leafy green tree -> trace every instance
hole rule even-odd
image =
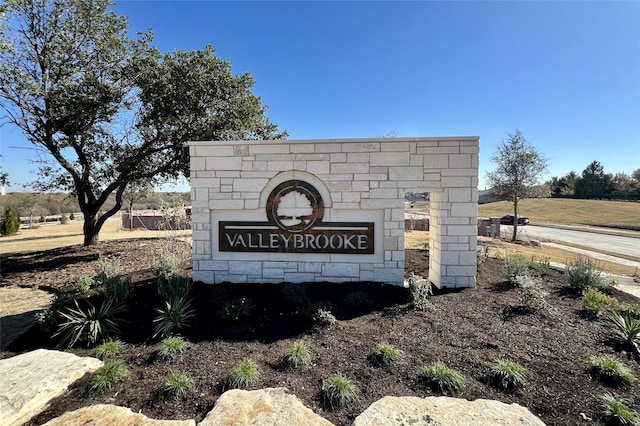
[[[508,135],[508,139],[502,141],[491,158],[491,161],[497,164],[497,169],[487,174],[488,182],[495,190],[497,195],[503,199],[512,201],[514,217],[518,218],[518,204],[521,199],[529,197],[533,189],[547,169],[547,161],[541,153],[527,142],[520,131],[516,129],[514,133]],[[513,229],[512,242],[517,239],[518,223],[515,219]]]
[[[20,219],[16,210],[13,207],[9,206],[5,210],[2,218],[0,221],[0,234],[5,235],[12,235],[18,232],[20,225]]]
[[[611,197],[613,190],[612,176],[605,174],[603,165],[597,161],[593,161],[583,170],[581,176],[576,182],[575,197],[583,199],[605,199]]]
[[[164,55],[151,46],[152,36],[149,32],[130,40],[127,19],[110,11],[110,0],[7,0],[0,11],[0,106],[6,113],[5,120],[18,127],[41,154],[40,176],[37,189],[46,190],[57,188],[74,193],[84,217],[84,245],[97,244],[99,232],[105,221],[123,206],[123,194],[130,182],[154,178],[161,181],[188,173],[188,152],[184,143],[189,140],[276,139],[288,136],[266,118],[266,108],[252,92],[253,80],[249,74],[233,75],[230,63],[217,58],[212,47],[197,51],[177,51]],[[111,195],[115,200],[113,207],[101,211]]]
[[[572,198],[575,192],[575,186],[576,182],[579,178],[576,172],[572,171],[560,178],[552,177],[549,183],[551,189],[551,193],[552,197],[567,197]]]

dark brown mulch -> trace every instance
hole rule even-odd
[[[566,287],[564,275],[553,271],[542,278],[553,312],[549,315],[533,314],[520,306],[517,291],[505,282],[502,262],[492,258],[478,267],[478,288],[455,291],[438,291],[433,297],[435,312],[419,312],[410,308],[407,289],[371,283],[302,285],[308,301],[329,302],[338,321],[335,325],[318,329],[303,315],[304,307],[282,297],[282,285],[194,285],[193,297],[197,315],[191,328],[184,332],[192,346],[182,360],[164,363],[155,362],[157,340],[151,339],[153,308],[161,305],[150,271],[151,258],[162,250],[161,242],[149,239],[103,243],[97,248],[74,247],[9,258],[3,264],[3,284],[38,285],[42,288],[65,289],[82,273],[91,273],[99,254],[119,257],[124,272],[131,273],[137,286],[127,315],[126,334],[122,338],[127,344],[120,356],[132,367],[131,376],[106,394],[86,397],[80,383],[52,403],[47,410],[32,420],[31,425],[40,424],[67,411],[100,402],[121,405],[154,418],[202,420],[220,396],[223,380],[235,363],[247,358],[255,359],[260,369],[260,387],[286,387],[317,413],[337,425],[347,425],[372,403],[386,395],[424,397],[432,394],[417,377],[418,368],[439,359],[464,375],[467,381],[466,399],[488,398],[525,406],[549,425],[571,425],[596,422],[599,411],[598,394],[612,392],[628,400],[632,407],[640,408],[640,394],[637,389],[611,388],[590,377],[584,366],[584,357],[593,354],[615,354],[640,378],[640,368],[627,349],[601,321],[590,319],[581,311],[579,293]],[[486,364],[497,356],[518,361],[536,375],[521,393],[505,393],[487,383]],[[352,408],[336,412],[325,409],[321,399],[322,380],[339,371],[351,378],[361,390],[362,400]],[[169,370],[187,370],[195,379],[198,386],[186,398],[178,400],[164,398],[159,390]],[[402,363],[388,369],[373,366],[367,358],[375,344],[382,341],[389,342],[404,352]],[[305,341],[313,354],[312,364],[299,370],[288,371],[282,367],[281,359],[293,342]],[[0,356],[4,358],[38,347],[56,347],[45,335],[34,328]],[[224,301],[248,297],[256,304],[250,316],[233,322],[220,316]],[[428,253],[420,250],[407,250],[405,270],[427,276]],[[345,302],[345,296],[354,291],[366,291],[371,306],[355,307]],[[638,299],[614,290],[612,294],[622,301],[638,303]],[[88,355],[89,349],[81,347],[69,350],[79,355]]]

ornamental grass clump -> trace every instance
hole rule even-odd
[[[126,363],[122,360],[109,360],[101,367],[92,373],[90,375],[87,382],[87,391],[90,393],[102,393],[112,388],[116,383],[120,382],[130,375],[130,370]]]
[[[440,361],[435,362],[422,368],[419,371],[419,376],[426,385],[433,390],[443,394],[456,395],[463,393],[466,388],[466,381],[460,373],[450,368],[444,363]]]
[[[242,389],[246,390],[249,389],[257,384],[259,377],[259,370],[257,364],[251,359],[245,359],[234,366],[225,381],[223,386],[224,390],[233,389]]]
[[[610,355],[602,355],[600,356],[589,356],[586,361],[587,367],[591,374],[603,382],[614,385],[619,385],[629,387],[633,386],[637,382],[637,378],[633,374],[631,370],[621,361],[615,357]]]
[[[112,340],[110,339],[99,345],[92,350],[91,355],[103,361],[114,357],[124,347],[124,343],[119,340]]]
[[[195,387],[195,380],[187,371],[177,371],[171,370],[168,374],[162,387],[162,392],[166,395],[178,399],[184,398],[187,395],[188,391]]]
[[[518,391],[525,387],[532,375],[527,369],[517,362],[508,359],[496,358],[490,364],[488,374],[490,382],[496,386],[506,391]]]
[[[179,336],[172,336],[164,339],[160,342],[156,357],[160,361],[169,361],[181,358],[190,346],[189,342],[188,342],[183,338]]]
[[[322,399],[325,406],[326,407],[331,410],[340,410],[348,407],[356,403],[360,400],[360,392],[353,382],[348,378],[340,373],[336,373],[323,381],[322,390]]]
[[[601,404],[601,416],[607,425],[636,426],[640,426],[640,415],[628,406],[626,401],[610,393],[605,393],[607,394],[597,396]]]
[[[377,366],[382,367],[388,367],[400,361],[403,355],[403,352],[392,345],[386,342],[382,342],[377,344],[372,352],[369,357],[371,363]]]
[[[311,360],[311,354],[306,344],[302,341],[298,341],[293,344],[288,352],[285,356],[283,361],[286,368],[292,369],[297,368],[301,366],[305,366],[310,364]]]

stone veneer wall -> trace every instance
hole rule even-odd
[[[393,138],[316,140],[191,142],[189,146],[191,162],[193,252],[193,280],[207,283],[234,282],[252,282],[265,283],[329,281],[333,282],[370,281],[404,285],[404,192],[428,191],[430,195],[430,280],[439,287],[475,287],[477,233],[478,165],[479,137],[443,137],[439,138]],[[300,179],[310,183],[319,190],[325,205],[325,220],[375,222],[375,253],[370,255],[224,252],[218,251],[217,232],[219,220],[265,220],[266,201],[270,191],[287,179]]]

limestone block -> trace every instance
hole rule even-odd
[[[359,277],[359,264],[355,263],[327,263],[322,265],[322,275],[326,277]]]
[[[404,167],[389,167],[389,179],[393,181],[403,180],[412,181],[410,180],[423,181],[423,174],[424,170],[422,166],[408,166]]]
[[[206,170],[241,170],[242,166],[242,159],[239,157],[206,157]]]
[[[330,170],[330,165],[329,161],[307,161],[306,169],[309,173],[318,174],[329,174]]]
[[[95,406],[84,407],[71,412],[67,412],[61,416],[51,420],[44,425],[49,426],[87,425],[98,426],[109,426],[113,425],[128,426],[195,426],[195,421],[191,419],[187,420],[159,420],[151,419],[139,413],[133,413],[130,409],[113,405],[100,404]]]
[[[255,391],[249,391],[234,389],[223,393],[207,416],[198,426],[235,425],[258,425],[289,426],[294,425],[317,426],[329,426],[333,425],[328,420],[324,419],[303,405],[297,397],[288,393],[286,388],[268,388]]]
[[[229,261],[229,274],[237,274],[260,275],[262,272],[262,262],[233,261]]]
[[[233,182],[233,191],[237,192],[241,192],[243,191],[260,193],[269,180],[267,179],[259,179],[255,178],[253,179],[245,178],[240,179],[235,179]]]
[[[428,397],[423,399],[416,397],[385,397],[374,403],[355,419],[353,426],[433,425],[444,426],[472,425],[477,426],[544,426],[543,422],[531,413],[528,409],[517,404],[506,404],[501,402],[482,399],[471,401],[448,397]]]
[[[262,154],[288,154],[290,151],[290,144],[265,144],[263,145],[253,145],[249,146],[249,155]]]
[[[358,163],[332,163],[331,166],[330,173],[369,173],[369,164],[364,162]]]
[[[381,150],[380,143],[378,142],[365,142],[361,143],[346,143],[342,145],[342,151],[347,152],[364,152],[368,153],[371,152],[377,152]]]
[[[104,362],[91,357],[81,357],[68,353],[43,349],[40,349],[9,358],[0,361],[0,403],[0,425],[21,425],[39,413],[46,407],[50,400],[62,394],[73,383],[89,372],[93,372],[102,366]]]
[[[409,152],[382,152],[378,153],[370,153],[370,166],[409,166],[410,162],[410,156]]]

